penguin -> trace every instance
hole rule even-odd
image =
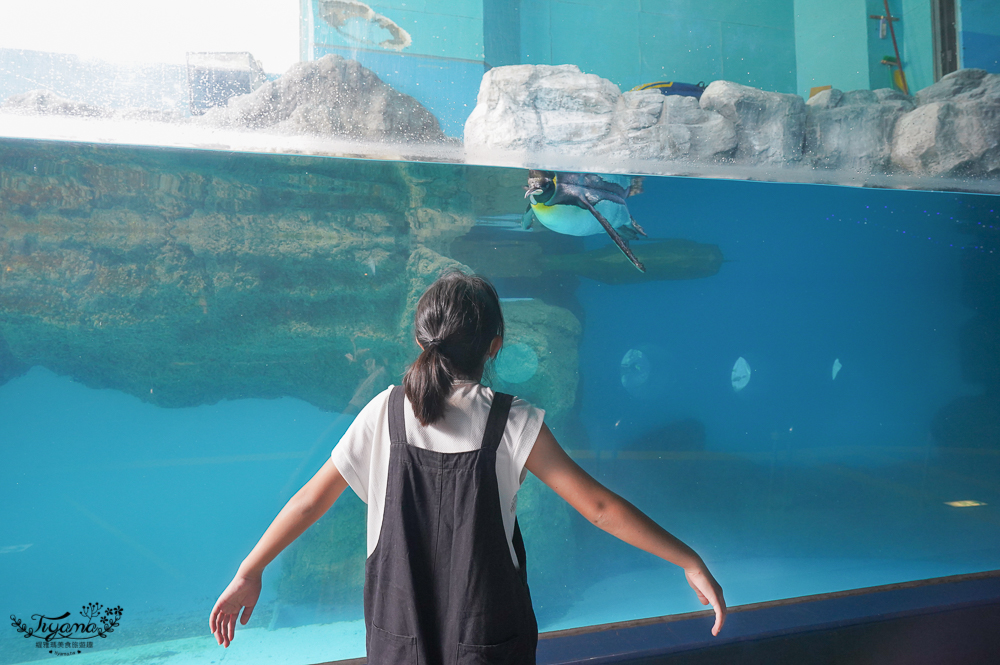
[[[593,235],[605,231],[639,271],[645,272],[645,268],[628,247],[628,242],[638,235],[647,236],[641,226],[630,216],[625,200],[630,195],[639,192],[639,179],[634,180],[629,176],[586,174],[582,173],[530,170],[525,196],[530,203],[522,219],[522,226],[527,229],[536,220],[551,230],[562,234],[580,236]]]

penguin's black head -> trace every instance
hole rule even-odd
[[[555,173],[550,171],[529,170],[528,181],[526,188],[525,198],[534,197],[534,200],[540,203],[545,203],[550,200],[555,192]]]

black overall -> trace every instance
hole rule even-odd
[[[496,473],[496,452],[504,431],[512,396],[495,393],[480,450],[457,453],[439,453],[408,445],[404,421],[404,391],[399,385],[390,392],[388,411],[391,448],[383,519],[378,544],[367,561],[364,600],[369,665],[534,665],[538,630],[526,582],[525,553],[520,531],[515,520],[513,543],[521,570],[514,567],[504,529]]]

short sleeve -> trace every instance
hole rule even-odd
[[[387,389],[375,397],[361,410],[331,453],[331,459],[350,486],[366,504],[369,499],[369,486],[375,431],[378,418],[383,415],[390,390]]]
[[[510,423],[513,427],[511,433],[511,456],[519,486],[523,481],[526,475],[524,466],[536,440],[544,421],[545,411],[519,398],[515,397],[512,403],[509,419]]]

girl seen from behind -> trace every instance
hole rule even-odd
[[[529,470],[595,525],[626,542],[682,567],[700,601],[715,608],[714,636],[721,630],[727,612],[722,590],[699,555],[636,508],[592,478],[565,453],[545,424],[543,411],[518,398],[495,392],[481,383],[485,364],[500,351],[505,330],[497,291],[483,278],[452,271],[437,279],[419,299],[415,317],[415,339],[423,352],[407,371],[401,386],[387,388],[362,409],[323,467],[287,502],[242,565],[211,611],[210,630],[224,647],[233,640],[237,618],[245,626],[258,600],[264,567],[329,509],[348,485],[367,503],[367,552],[364,603],[367,654],[370,665],[496,663],[534,663],[538,633],[527,584],[525,552],[516,517],[516,493]]]

